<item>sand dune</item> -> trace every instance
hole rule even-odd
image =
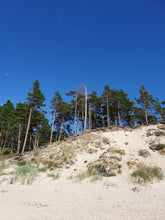
[[[138,184],[131,176],[132,173],[138,166],[143,165],[160,167],[165,175],[165,156],[163,151],[152,150],[159,144],[165,144],[165,124],[156,124],[147,126],[140,126],[134,129],[126,128],[99,129],[94,132],[87,132],[76,137],[72,137],[63,142],[55,143],[35,152],[25,154],[23,160],[27,162],[47,169],[47,172],[40,173],[36,180],[30,185],[22,185],[19,181],[13,184],[9,184],[10,177],[6,175],[0,177],[0,219],[5,220],[13,219],[20,220],[29,220],[80,219],[89,220],[94,219],[98,220],[107,219],[146,219],[150,220],[161,219],[165,219],[165,212],[164,208],[165,200],[165,180],[154,179],[150,182]],[[105,166],[104,174],[101,179],[91,182],[91,177],[85,178],[81,181],[77,176],[87,172],[91,167],[96,166],[101,164]],[[59,174],[60,178],[56,179],[47,176],[47,173]],[[148,153],[147,155],[138,153],[141,150]],[[116,174],[109,177],[105,175]]]

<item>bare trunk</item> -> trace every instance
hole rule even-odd
[[[160,111],[159,114],[160,122],[162,122],[162,117]]]
[[[63,124],[64,117],[61,122],[60,132],[59,137],[59,142],[61,139],[61,137]]]
[[[20,138],[21,140],[21,124],[19,124],[19,130],[18,139],[17,152],[17,156],[19,154],[21,141]]]
[[[28,132],[29,132],[30,124],[31,120],[32,108],[30,108],[29,116],[27,128],[24,142],[22,150],[22,155],[24,152],[27,140]]]
[[[121,119],[120,115],[119,102],[118,105],[118,114],[119,126],[121,126]]]
[[[79,112],[78,110],[77,119],[77,123],[76,134],[78,134],[79,124]]]
[[[53,119],[51,132],[50,141],[50,145],[52,143],[52,139],[54,126],[55,117],[56,111],[56,107],[53,114]]]
[[[85,132],[87,125],[87,90],[85,85],[85,117],[84,130]]]
[[[8,133],[8,129],[7,131],[4,142],[3,146],[3,150],[5,148],[7,140]]]
[[[39,131],[38,129],[37,141],[37,149],[39,145],[40,133],[39,135]]]
[[[95,108],[95,130],[97,127],[97,117],[96,110],[96,106]]]
[[[32,140],[32,136],[30,136],[29,145],[29,150],[33,149],[31,148]]]
[[[107,119],[108,127],[110,127],[110,119],[109,112],[109,108],[108,95],[106,93],[106,98],[107,112]]]
[[[91,120],[91,108],[89,103],[89,129],[90,131],[92,127]]]
[[[102,121],[102,126],[104,129],[104,122],[103,111],[102,106],[101,104],[101,109]]]
[[[75,108],[75,112],[73,126],[73,135],[75,135],[75,126],[76,122],[77,108],[77,96],[76,94],[76,99]]]
[[[82,133],[84,129],[84,110],[82,110]]]

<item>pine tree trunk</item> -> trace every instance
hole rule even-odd
[[[118,116],[119,126],[121,126],[121,119],[120,115],[119,102],[118,105]]]
[[[77,119],[77,123],[76,134],[78,134],[79,126],[79,112],[78,110]]]
[[[76,96],[75,108],[75,112],[73,126],[73,135],[75,135],[75,127],[76,123],[77,109],[77,94]]]
[[[53,114],[53,119],[51,132],[50,141],[50,145],[52,143],[52,139],[54,126],[55,117],[56,111],[56,107]]]
[[[84,129],[84,110],[82,110],[82,133]]]
[[[95,108],[95,130],[97,127],[97,117],[96,110],[96,106]]]
[[[20,138],[21,140],[21,124],[19,124],[19,130],[18,139],[17,152],[17,156],[19,153],[21,141]]]
[[[64,117],[61,122],[60,132],[59,137],[59,142],[61,139],[61,137],[63,124]]]
[[[102,121],[102,126],[104,129],[104,122],[103,111],[102,106],[101,104],[101,109]]]
[[[32,136],[30,136],[29,145],[29,150],[33,149],[31,147],[32,140]]]
[[[109,112],[109,108],[108,95],[106,93],[106,98],[107,112],[107,119],[108,127],[110,127],[110,119]]]
[[[91,124],[91,111],[90,102],[89,105],[89,129],[90,131],[92,127]]]
[[[37,141],[37,149],[39,145],[40,133],[39,135],[39,131],[38,129]]]
[[[30,126],[31,121],[32,107],[30,109],[28,123],[26,133],[24,142],[22,150],[22,154],[23,154],[26,146],[27,138]]]
[[[85,117],[84,130],[85,132],[87,125],[87,90],[85,86]]]
[[[162,122],[162,117],[160,111],[159,114],[160,122]]]
[[[3,150],[5,148],[7,140],[8,132],[8,128],[7,130],[4,142],[3,146]]]

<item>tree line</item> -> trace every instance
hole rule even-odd
[[[0,107],[0,149],[7,153],[7,149],[18,154],[35,149],[47,143],[50,143],[61,140],[69,136],[77,134],[86,130],[90,130],[98,128],[103,128],[113,126],[128,126],[132,127],[136,125],[149,124],[158,121],[165,121],[165,102],[160,102],[158,97],[154,98],[153,95],[149,94],[144,85],[142,85],[139,90],[139,97],[135,99],[135,103],[128,98],[128,94],[121,90],[110,89],[108,85],[105,86],[101,96],[98,96],[97,91],[93,90],[90,94],[87,94],[87,89],[85,85],[80,86],[79,89],[68,92],[66,95],[71,97],[71,102],[69,103],[63,100],[63,99],[58,91],[55,92],[50,103],[50,107],[52,115],[51,125],[46,117],[46,113],[43,109],[45,100],[45,96],[40,89],[40,84],[37,78],[33,84],[33,88],[29,91],[25,103],[18,102],[15,108],[13,104],[9,99],[5,104]]]

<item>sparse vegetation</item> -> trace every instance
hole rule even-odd
[[[60,177],[59,173],[56,174],[52,173],[48,173],[47,175],[48,177],[52,177],[54,179],[59,179]]]
[[[158,144],[157,146],[156,144],[155,150],[160,151],[164,149],[165,148],[165,144]]]
[[[139,156],[146,157],[147,157],[151,155],[149,151],[147,150],[141,149],[143,150],[139,150]]]
[[[105,144],[109,145],[110,143],[109,139],[105,137],[103,137],[102,142]]]
[[[114,154],[117,153],[115,154],[125,155],[125,151],[122,149],[111,147],[107,149],[107,152],[110,153]]]
[[[10,180],[10,184],[14,184],[12,183],[19,181],[23,184],[28,183],[26,184],[30,184],[34,181],[38,174],[39,170],[37,167],[27,166],[17,166],[14,172],[13,171],[13,176]]]
[[[160,131],[156,131],[158,132],[155,132],[155,136],[165,136],[165,132]]]
[[[8,164],[2,163],[0,166],[0,175],[3,175],[3,170],[9,168],[10,166],[10,164]]]
[[[139,168],[137,168],[134,172],[133,170],[132,177],[134,177],[136,181],[136,182],[141,183],[143,183],[151,181],[151,180],[155,179],[155,178],[160,180],[163,179],[164,176],[162,172],[161,168],[157,167],[143,166]]]

